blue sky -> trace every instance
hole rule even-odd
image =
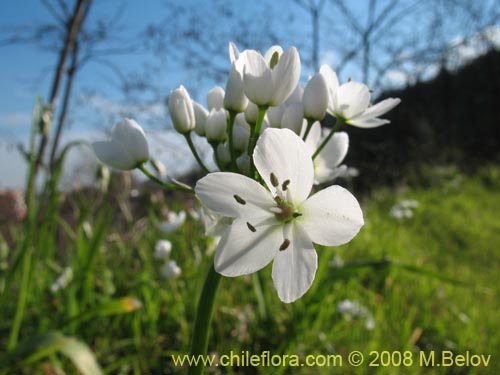
[[[29,132],[31,111],[37,96],[48,97],[57,55],[32,44],[15,44],[0,47],[0,166],[2,173],[0,188],[22,186],[24,178],[24,164],[13,145],[20,142],[26,142]],[[109,69],[91,62],[79,72],[76,79],[70,117],[65,139],[80,138],[91,140],[102,137],[102,131],[111,128],[113,120],[124,114],[137,117],[155,137],[154,148],[167,165],[177,166],[180,161],[172,159],[165,149],[182,147],[174,136],[165,136],[168,119],[163,100],[145,105],[153,121],[138,112],[138,103],[124,101],[123,93],[117,87],[117,81]],[[256,27],[248,26],[255,35],[246,35],[266,44],[265,32],[276,31],[280,43],[285,49],[290,45],[297,45],[305,62],[310,50],[311,23],[309,15],[291,0],[251,2],[236,0],[227,0],[228,8],[254,22],[256,15],[267,14],[263,27],[256,22]],[[196,67],[190,70],[167,56],[163,66],[152,53],[116,55],[109,59],[127,74],[150,62],[161,68],[150,76],[165,94],[183,83],[198,101],[204,102],[204,95],[214,84],[225,85],[210,76],[201,81],[196,74]],[[150,22],[159,23],[166,14],[166,0],[100,0],[93,3],[88,20],[107,19],[121,9],[120,28],[112,38],[131,39]],[[228,19],[214,13],[213,1],[196,0],[170,1],[170,3],[198,11],[205,18],[207,35],[220,35],[221,52],[217,57],[222,69],[229,68],[227,45],[229,41],[247,37],[238,34],[239,28],[229,23]],[[0,42],[13,27],[28,27],[46,22],[52,17],[39,0],[3,1],[0,6]],[[320,61],[334,66],[339,63],[342,49],[355,41],[338,22],[338,10],[332,14],[326,11],[320,29]],[[358,22],[365,23],[367,0],[351,0],[346,2]],[[409,72],[415,67],[408,67],[407,71],[389,71],[383,82],[397,85],[410,77]],[[351,76],[359,80],[360,74],[359,65],[354,62],[345,67],[340,74],[341,81]],[[414,32],[421,23],[418,15],[408,20],[400,30],[404,32]],[[461,23],[452,21],[447,27],[450,41],[460,37]],[[186,14],[180,14],[171,23],[181,30],[190,21]],[[182,148],[180,160],[190,160],[189,153]],[[304,66],[303,81],[314,71]],[[82,93],[92,94],[90,102],[82,102]],[[265,48],[270,46],[239,45],[240,48]],[[389,0],[379,0],[379,8],[383,8]],[[185,47],[201,48],[192,44]],[[72,166],[79,161],[75,156]],[[86,153],[84,158],[93,158]],[[375,58],[384,59],[381,54]],[[226,32],[215,33],[220,29]],[[487,3],[491,0],[480,0]]]

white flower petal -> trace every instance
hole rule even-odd
[[[349,138],[347,132],[336,132],[330,140],[321,151],[318,156],[323,158],[326,164],[329,168],[333,168],[339,166],[344,159],[348,151],[349,143]]]
[[[287,304],[301,298],[310,287],[314,279],[318,264],[317,261],[317,255],[311,240],[305,231],[298,225],[294,225],[290,232],[291,238],[289,247],[282,251],[278,251],[273,262],[272,277],[280,299]]]
[[[352,119],[361,114],[368,108],[370,101],[370,93],[368,88],[366,85],[356,82],[349,82],[339,86],[337,93],[337,107],[334,109],[335,113],[347,119]]]
[[[218,246],[214,261],[215,270],[222,275],[231,277],[250,274],[263,268],[271,262],[283,241],[283,235],[282,226],[273,219],[261,223],[249,221],[247,218],[240,218],[235,220],[226,230]],[[270,225],[270,221],[276,223],[276,225]]]
[[[135,158],[131,155],[126,147],[122,143],[112,140],[110,141],[100,141],[92,143],[93,150],[100,161],[107,165],[120,170],[129,170],[133,169],[137,166],[137,162]]]
[[[231,64],[236,60],[238,59],[240,54],[238,49],[236,45],[232,42],[230,42],[229,45],[229,55]]]
[[[300,78],[301,64],[299,55],[297,50],[295,47],[291,47],[281,56],[277,64],[272,71],[272,77],[274,90],[270,101],[270,105],[277,106],[284,102],[292,93],[296,87]]]
[[[386,113],[391,110],[398,105],[402,101],[398,98],[388,98],[366,109],[360,116],[356,117],[356,119],[365,119],[378,117]]]
[[[295,133],[288,129],[274,129],[270,128],[265,130],[259,139],[255,148],[253,156],[254,163],[259,173],[271,191],[276,195],[276,189],[271,182],[271,172],[275,175],[280,185],[289,179],[288,188],[293,202],[297,204],[305,200],[310,193],[313,183],[314,176],[313,165],[310,153],[305,143]]]
[[[376,118],[369,118],[367,119],[355,119],[347,121],[347,123],[357,127],[364,128],[373,128],[381,126],[390,122],[389,120]]]
[[[264,105],[269,104],[269,102],[274,90],[272,74],[263,57],[255,51],[251,50],[246,50],[246,63],[244,67],[243,78],[245,95],[254,103],[258,105]]]
[[[306,231],[314,243],[327,246],[334,246],[341,245],[348,242],[357,234],[364,223],[362,211],[356,198],[347,190],[339,186],[335,185],[320,191],[312,196],[301,206],[299,210],[303,215],[297,219]]]
[[[217,172],[209,174],[198,181],[195,188],[196,193],[204,205],[215,212],[225,216],[234,217],[257,218],[273,216],[267,209],[276,205],[270,193],[265,188],[255,181],[245,176],[233,173],[225,172]]]
[[[322,133],[321,125],[319,121],[315,121],[312,126],[305,142],[311,155],[312,156],[320,144],[321,137]],[[306,129],[306,126],[303,126],[302,131],[302,133],[304,133]],[[303,134],[300,135],[303,137]]]
[[[320,73],[325,79],[327,85],[328,93],[328,112],[333,113],[334,111],[336,95],[339,87],[339,83],[338,78],[335,72],[327,65],[322,65],[320,69]]]

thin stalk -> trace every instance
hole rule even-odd
[[[8,344],[8,349],[11,350],[15,347],[18,341],[19,333],[24,315],[26,305],[28,300],[32,258],[32,252],[33,230],[35,226],[36,213],[35,200],[35,188],[36,166],[37,161],[35,153],[35,141],[37,133],[38,123],[40,119],[39,115],[41,106],[39,101],[34,113],[30,139],[29,170],[26,189],[27,201],[27,214],[25,238],[21,252],[22,262],[21,277],[21,281],[15,314],[10,333]]]
[[[236,168],[236,157],[234,148],[233,143],[233,131],[236,114],[234,111],[229,111],[228,130],[228,142],[231,160],[231,169]]]
[[[161,180],[155,176],[148,170],[146,168],[143,163],[141,165],[137,167],[140,171],[141,171],[151,180],[155,182],[165,188],[171,190],[176,190],[190,193],[194,194],[194,190],[188,186],[184,186],[165,182]]]
[[[253,151],[256,145],[258,137],[259,137],[261,130],[265,114],[269,106],[259,106],[258,117],[255,125],[252,129],[252,132],[249,141],[248,150],[248,154],[251,159],[250,166],[250,170],[249,174],[250,178],[253,178],[255,174],[255,168],[252,157],[253,155]]]
[[[183,134],[188,144],[190,149],[199,165],[206,173],[209,173],[209,171],[202,161],[192,141],[191,136],[191,132],[189,132]]]
[[[308,118],[307,121],[307,127],[303,137],[304,142],[306,140],[311,129],[313,124],[314,124],[315,120],[313,119]]]
[[[312,157],[313,161],[321,151],[326,145],[331,138],[340,128],[343,123],[345,123],[345,119],[341,118],[338,118],[335,124],[328,135],[323,141],[314,153]]]
[[[217,290],[222,276],[216,272],[213,266],[211,266],[206,277],[202,292],[198,302],[196,317],[192,339],[190,354],[192,358],[199,358],[199,356],[206,356],[208,351],[208,342],[209,334],[213,313],[214,303]],[[205,368],[203,364],[190,367],[188,373],[190,375],[203,375]]]

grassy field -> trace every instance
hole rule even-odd
[[[298,355],[302,360],[308,355],[341,354],[343,367],[209,367],[208,374],[500,374],[500,251],[500,169],[492,167],[483,170],[474,177],[465,177],[453,170],[433,170],[419,187],[376,190],[362,202],[366,225],[352,242],[339,248],[318,248],[319,268],[312,288],[301,300],[289,305],[280,302],[273,287],[269,267],[250,277],[222,280],[216,301],[210,351],[215,355],[243,352]],[[201,237],[202,224],[189,217],[185,225],[174,233],[164,234],[158,228],[162,211],[167,207],[174,210],[186,209],[185,205],[157,193],[142,195],[131,202],[128,189],[123,189],[117,199],[87,191],[73,196],[60,208],[61,197],[55,197],[33,231],[28,265],[17,262],[26,231],[19,225],[10,225],[10,232],[18,246],[2,244],[0,286],[0,374],[72,374],[78,372],[68,358],[78,361],[60,338],[75,337],[76,352],[87,344],[106,374],[185,374],[185,368],[174,367],[171,355],[188,353],[195,308],[206,272],[212,261],[214,243]],[[420,351],[440,357],[442,350],[458,354],[492,355],[488,367],[461,366],[419,367]],[[182,269],[181,277],[167,280],[160,271],[164,262],[153,257],[157,239],[169,239],[173,245],[171,257]],[[371,351],[410,352],[413,365],[387,366],[387,353],[377,358]],[[409,199],[419,202],[411,218],[398,219],[389,214],[396,203]],[[26,309],[21,321],[19,337],[13,338],[12,329],[23,283],[27,283]],[[54,293],[50,287],[66,267],[72,267],[72,278],[67,285]],[[365,363],[359,367],[349,366],[346,356],[355,349],[365,355]],[[397,352],[390,363],[397,362]]]

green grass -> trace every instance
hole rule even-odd
[[[268,267],[255,276],[222,280],[216,301],[210,351],[219,354],[246,351],[256,354],[268,349],[273,354],[298,354],[302,359],[309,354],[342,354],[343,368],[314,367],[236,368],[211,367],[206,372],[213,374],[483,374],[500,374],[500,296],[499,281],[500,251],[500,181],[498,168],[488,168],[472,179],[456,174],[434,177],[423,187],[392,190],[380,188],[362,202],[366,225],[352,243],[336,248],[318,248],[319,267],[312,289],[294,304],[281,304],[275,292]],[[34,236],[32,271],[27,309],[22,322],[19,348],[35,335],[56,330],[89,346],[106,374],[184,374],[186,369],[174,368],[169,355],[188,353],[195,308],[205,275],[214,255],[206,254],[211,242],[201,236],[202,224],[190,219],[178,232],[167,235],[160,233],[156,225],[164,207],[184,208],[159,194],[143,196],[138,204],[125,199],[126,190],[120,199],[109,203],[110,197],[87,193],[71,198],[64,215],[43,219]],[[451,350],[457,354],[492,354],[489,367],[369,367],[366,363],[357,369],[346,364],[347,354],[354,350],[361,351],[369,361],[371,351],[410,351],[416,364],[420,352]],[[7,285],[0,295],[0,374],[7,346],[21,279],[20,267],[14,269],[16,250],[14,246],[9,253],[6,268],[0,275]],[[70,360],[55,351],[28,364],[23,358],[11,359],[5,374],[45,374],[56,368],[64,369],[66,374],[78,373]],[[172,257],[184,271],[179,279],[165,280],[160,273],[162,262],[153,258],[154,245],[159,238],[169,238],[173,244]],[[346,299],[359,302],[369,310],[376,322],[372,330],[366,329],[366,318],[347,319],[337,310],[338,303]],[[388,215],[391,207],[403,199],[416,199],[420,204],[412,218],[400,221]],[[50,292],[50,286],[65,266],[72,266],[74,277],[67,287],[55,293]],[[139,310],[123,303],[118,298],[132,296],[143,304]],[[23,238],[22,228],[11,227],[19,245]],[[334,256],[344,259],[344,267],[330,265]],[[92,234],[85,230],[86,221],[92,228]],[[126,220],[128,210],[134,214]]]

